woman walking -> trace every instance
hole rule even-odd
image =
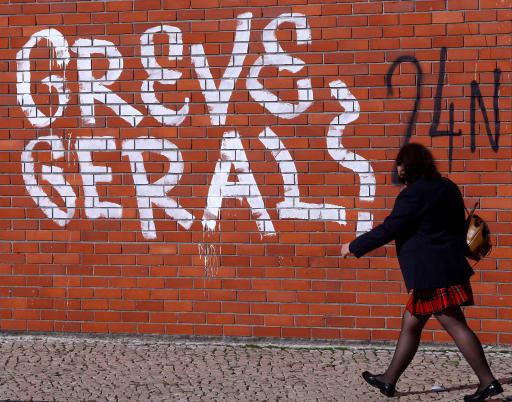
[[[494,377],[486,360],[480,341],[467,324],[461,306],[474,304],[469,278],[474,272],[464,256],[466,238],[464,204],[460,191],[454,183],[439,174],[430,150],[419,144],[411,143],[402,147],[396,158],[396,174],[403,188],[396,200],[393,210],[383,223],[349,243],[343,244],[341,250],[342,258],[352,254],[358,258],[369,252],[394,240],[401,269],[407,288],[411,293],[402,321],[401,333],[392,359],[386,371],[379,375],[363,372],[362,377],[388,397],[395,395],[395,385],[413,358],[419,346],[422,331],[430,316],[434,315],[452,338],[480,381],[479,387],[474,394],[464,396],[464,401],[480,401],[503,392],[501,385]]]

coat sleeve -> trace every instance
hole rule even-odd
[[[395,202],[392,212],[385,219],[383,223],[374,228],[370,231],[359,236],[350,243],[349,250],[358,258],[371,251],[379,247],[384,245],[393,240],[401,233],[408,231],[415,225],[421,208],[419,196],[413,191],[413,188],[407,188],[400,193]]]

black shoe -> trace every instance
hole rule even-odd
[[[362,375],[363,379],[369,384],[379,389],[381,393],[388,397],[393,397],[395,394],[395,384],[387,383],[381,381],[377,379],[378,375],[374,375],[366,371],[362,373]]]
[[[476,392],[473,394],[464,396],[464,401],[466,402],[479,401],[483,401],[488,398],[499,394],[503,392],[503,389],[500,383],[496,380],[493,380],[488,386],[481,390]]]

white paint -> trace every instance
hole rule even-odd
[[[154,35],[160,33],[165,33],[168,37],[169,51],[168,58],[175,61],[182,60],[183,48],[182,32],[179,28],[166,25],[151,28],[145,31],[141,38],[141,61],[148,74],[148,78],[144,80],[141,86],[141,96],[143,101],[146,105],[150,114],[162,124],[173,126],[178,126],[183,122],[189,112],[189,97],[185,98],[184,105],[178,110],[174,110],[170,108],[163,106],[155,94],[154,85],[156,81],[166,85],[175,85],[177,81],[182,75],[180,71],[164,68],[159,65],[155,56],[154,45]]]
[[[230,99],[234,88],[243,66],[248,49],[250,34],[252,13],[248,12],[237,16],[238,22],[236,30],[231,58],[218,87],[215,83],[206,57],[204,48],[202,44],[195,44],[191,46],[191,57],[204,96],[209,110],[211,121],[213,125],[224,125],[226,121],[226,117]]]
[[[359,116],[360,109],[359,102],[349,90],[344,82],[339,80],[330,83],[331,95],[339,101],[344,110],[344,112],[334,118],[331,122],[327,136],[327,145],[328,151],[332,158],[337,161],[344,167],[356,172],[359,176],[360,186],[359,197],[361,201],[374,201],[376,182],[374,172],[369,162],[364,158],[357,154],[347,150],[343,146],[341,142],[344,129],[350,123],[356,120]],[[358,235],[372,229],[373,217],[370,212],[359,212],[358,216],[357,231]]]
[[[53,75],[43,78],[42,82],[48,86],[51,94],[52,87],[58,94],[59,104],[54,116],[48,116],[37,107],[31,92],[31,66],[30,55],[32,48],[38,44],[41,40],[46,39],[53,47],[49,52],[55,52],[55,59],[51,58],[58,66],[64,70],[69,62],[70,56],[67,42],[63,35],[58,31],[54,29],[44,29],[33,34],[21,50],[16,54],[17,64],[17,101],[31,124],[35,127],[45,127],[49,125],[58,117],[62,116],[66,105],[69,101],[69,93],[65,85],[65,76]]]
[[[217,276],[219,270],[220,264],[220,257],[222,254],[222,249],[220,244],[218,252],[215,244],[209,244],[204,242],[204,237],[207,232],[203,231],[203,243],[198,243],[198,253],[200,257],[203,261],[204,267],[204,277],[209,277],[207,276],[213,277]]]
[[[106,166],[99,166],[92,163],[92,152],[116,151],[116,145],[114,137],[77,137],[75,143],[76,153],[78,158],[83,185],[84,197],[84,204],[86,216],[93,219],[102,218],[122,218],[122,206],[116,203],[101,201],[96,186],[99,183],[109,183],[112,181],[111,168]]]
[[[298,173],[293,159],[290,153],[280,139],[270,128],[266,128],[259,136],[259,139],[272,154],[278,164],[283,179],[284,187],[284,200],[276,205],[280,219],[324,220],[335,221],[342,225],[346,224],[344,207],[331,204],[317,204],[300,201],[300,193],[298,183]]]
[[[66,68],[70,60],[68,43],[62,34],[53,28],[34,33],[17,54],[17,100],[33,127],[46,127],[62,115],[69,101],[69,92],[66,86]],[[148,137],[124,140],[121,153],[130,160],[143,236],[149,239],[157,238],[152,207],[161,207],[186,230],[191,227],[195,217],[168,194],[178,183],[184,169],[181,152],[170,140]],[[263,31],[262,41],[265,51],[250,67],[246,84],[250,96],[273,115],[286,119],[292,119],[304,113],[313,102],[311,78],[297,79],[297,102],[285,102],[258,81],[263,67],[277,67],[279,72],[300,73],[305,67],[304,61],[287,53],[280,45],[276,33],[282,24],[289,23],[294,25],[298,45],[311,44],[311,31],[305,15],[297,13],[286,13],[272,20]],[[108,87],[120,78],[123,68],[123,57],[115,45],[107,40],[79,38],[70,49],[76,52],[81,115],[84,123],[95,124],[94,104],[99,101],[133,127],[137,126],[145,116]],[[228,131],[223,136],[220,154],[210,186],[202,222],[204,230],[215,231],[224,198],[247,199],[260,233],[273,235],[275,230],[249,165],[239,134],[235,131]],[[33,153],[37,144],[50,144],[53,160],[62,159],[65,149],[62,140],[54,135],[31,141],[22,154],[23,176],[28,192],[46,215],[63,227],[74,216],[77,194],[65,179],[63,168],[41,164],[41,172],[35,172]],[[189,113],[190,98],[186,97],[182,106],[175,109],[165,106],[155,94],[155,83],[174,86],[183,75],[180,71],[163,67],[158,62],[155,52],[155,35],[166,34],[168,39],[168,59],[174,61],[183,60],[183,38],[180,28],[162,24],[148,29],[141,35],[141,61],[148,75],[141,85],[141,96],[151,115],[164,125],[179,126]],[[231,58],[218,84],[214,79],[202,44],[191,45],[191,58],[214,126],[225,124],[230,100],[248,52],[252,14],[244,13],[238,16]],[[344,207],[332,204],[303,202],[300,198],[297,169],[292,156],[278,137],[269,127],[258,136],[274,157],[283,178],[284,200],[277,205],[279,219],[328,220],[346,224]],[[357,119],[360,111],[359,104],[342,80],[330,83],[331,95],[338,100],[344,111],[332,120],[327,136],[327,148],[330,156],[344,167],[358,174],[360,183],[359,196],[360,201],[373,201],[375,196],[375,176],[370,163],[359,155],[344,148],[341,142],[345,127]],[[76,141],[76,150],[82,176],[85,212],[88,218],[122,218],[122,208],[119,204],[101,201],[97,189],[97,183],[112,183],[112,168],[93,164],[92,152],[115,151],[116,145],[114,137],[79,137]],[[40,81],[58,95],[58,107],[53,115],[48,116],[39,109],[31,92],[31,52],[43,39],[48,41],[57,66],[63,70],[62,75],[50,75]],[[144,153],[158,153],[169,161],[169,169],[162,177],[151,184],[144,164]],[[102,55],[109,62],[105,74],[100,78],[93,76],[92,55]],[[373,218],[371,212],[360,211],[358,215],[357,234],[362,233],[372,228]],[[63,201],[63,206],[57,205],[43,189],[41,179],[51,185]],[[207,261],[216,254],[206,243],[202,253]],[[237,182],[228,182],[232,168],[236,172]]]
[[[166,214],[177,221],[183,228],[189,229],[193,223],[194,217],[192,214],[180,206],[176,200],[166,195],[178,182],[183,172],[183,161],[181,153],[176,145],[169,140],[143,137],[134,139],[130,139],[123,141],[123,155],[129,158],[134,183],[135,183],[139,216],[141,223],[141,228],[143,235],[146,239],[152,239],[156,238],[156,234],[155,225],[153,217],[153,205],[163,208]],[[169,169],[165,176],[150,184],[144,164],[143,152],[152,152],[164,156],[169,162]]]
[[[215,230],[224,198],[236,198],[240,200],[245,198],[250,206],[259,231],[265,234],[275,234],[274,226],[266,209],[257,184],[250,168],[247,157],[240,138],[236,131],[229,131],[224,134],[221,146],[220,157],[216,165],[214,174],[209,189],[207,203],[202,220],[203,228],[211,231]],[[236,173],[237,181],[233,182],[228,181],[232,167]]]
[[[287,22],[296,25],[297,44],[307,44],[311,43],[311,32],[305,15],[297,13],[290,13],[288,14],[282,14],[267,25],[263,32],[263,43],[265,50],[265,54],[257,59],[250,69],[246,83],[250,96],[263,107],[271,113],[279,117],[286,119],[293,119],[308,109],[313,102],[313,94],[311,80],[310,78],[301,79],[297,81],[298,101],[296,104],[283,101],[272,92],[265,89],[258,79],[262,68],[266,66],[276,66],[280,72],[285,71],[297,73],[304,67],[305,63],[302,59],[291,56],[285,52],[279,44],[275,32],[281,24]]]
[[[50,144],[51,154],[54,161],[64,157],[64,146],[62,141],[59,137],[51,135],[52,136],[44,136],[29,142],[22,153],[21,157],[23,177],[27,191],[35,202],[47,217],[53,220],[61,227],[65,226],[75,214],[76,194],[71,186],[65,179],[63,173],[63,169],[57,166],[42,165],[41,168],[42,173],[40,177],[52,185],[55,190],[64,202],[66,211],[52,201],[48,195],[39,184],[36,177],[34,160],[33,155],[35,147],[39,144]]]
[[[371,230],[373,226],[373,215],[371,212],[365,211],[359,211],[358,214],[358,220],[356,230],[356,235],[358,236],[362,234]]]
[[[118,116],[134,127],[143,119],[142,113],[129,104],[118,95],[112,92],[108,87],[114,83],[121,75],[123,68],[123,57],[115,45],[111,42],[105,40],[93,39],[78,39],[72,46],[73,51],[78,54],[77,64],[80,93],[79,95],[82,118],[84,123],[91,125],[95,124],[94,104],[95,100],[102,103],[110,109]],[[94,77],[91,58],[93,54],[102,55],[106,57],[108,61],[108,67],[104,76],[98,78]]]

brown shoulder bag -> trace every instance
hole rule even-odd
[[[467,244],[465,256],[473,260],[478,261],[482,258],[488,255],[492,247],[490,236],[490,231],[487,223],[479,216],[474,213],[479,204],[478,200],[470,213],[466,208],[468,215],[466,219],[467,232],[466,233],[466,240]]]

